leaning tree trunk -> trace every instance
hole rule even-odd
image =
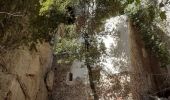
[[[87,66],[89,78],[90,86],[91,89],[93,94],[94,100],[99,100],[99,98],[97,94],[96,87],[95,88],[94,78],[92,73],[92,69],[89,62],[90,62],[88,58],[89,58],[88,51],[89,53],[89,46],[88,35],[89,34],[85,33],[85,38],[84,36],[85,44],[86,55],[85,58],[85,62]]]
[[[99,98],[96,91],[95,85],[93,80],[95,80],[93,78],[91,66],[88,64],[87,65],[88,73],[89,77],[90,87],[92,91],[94,99],[95,100],[99,100]]]

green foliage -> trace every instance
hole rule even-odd
[[[78,0],[44,0],[46,1],[41,1],[40,4],[41,6],[40,11],[40,15],[47,15],[51,13],[49,12],[53,10],[62,13],[60,12],[65,13],[66,13],[67,9],[68,6],[72,6],[78,3]]]
[[[89,36],[91,37],[89,41],[90,42],[89,49],[88,53],[85,48],[85,43],[82,41],[84,41],[80,34],[77,33],[75,29],[76,29],[75,25],[65,25],[65,33],[64,37],[58,37],[55,50],[56,55],[60,56],[61,54],[61,58],[58,63],[68,63],[72,62],[77,59],[77,60],[84,61],[86,59],[88,59],[89,62],[88,63],[92,65],[96,63],[100,62],[101,53],[102,54],[104,54],[106,49],[105,44],[104,45],[103,41],[99,42],[96,37],[97,36]]]
[[[141,0],[136,0],[136,3],[139,4],[141,3]]]
[[[58,1],[50,0],[45,0],[47,1],[42,1],[44,2],[40,3],[42,7],[41,7],[40,11],[40,15],[49,15],[52,10],[59,12],[65,12],[66,8],[66,6],[67,6],[69,2],[67,2],[71,0],[64,0],[64,1],[62,0],[57,0]],[[63,1],[64,2],[63,3],[61,2],[62,1]]]
[[[127,15],[131,15],[137,13],[140,7],[140,5],[129,4],[125,7],[124,11]]]
[[[21,45],[29,45],[32,37],[31,38],[32,33],[30,29],[29,28],[29,20],[31,16],[29,15],[34,15],[39,6],[38,5],[38,0],[31,1],[29,0],[5,0],[1,0],[0,7],[0,11],[5,12],[0,14],[0,45],[3,49],[7,49],[6,50],[2,50],[2,52],[11,49],[9,50],[14,49],[20,46]],[[1,53],[1,48],[0,51]],[[20,16],[17,16],[18,15]]]
[[[42,6],[40,10],[40,15],[43,15],[48,12],[54,3],[54,1],[52,0],[45,0],[47,1],[43,1],[41,2],[40,0],[40,5]]]
[[[127,3],[130,4],[134,3],[134,2],[138,4],[142,3],[141,2],[141,0],[127,0]]]
[[[106,48],[104,43],[103,42],[103,41],[100,42],[96,39],[98,38],[92,37],[91,36],[90,42],[88,43],[90,43],[89,47],[89,51],[88,52],[85,50],[84,50],[86,54],[84,54],[88,56],[84,56],[88,59],[88,63],[92,65],[94,64],[98,64],[100,61],[101,63],[101,61],[100,57],[104,54],[106,54]]]
[[[148,7],[143,9],[138,10],[135,14],[130,15],[131,19],[133,23],[138,29],[139,33],[141,34],[142,38],[144,41],[146,47],[151,53],[152,54],[160,61],[160,65],[163,67],[168,65],[169,63],[170,65],[170,57],[169,52],[167,48],[167,45],[165,41],[164,42],[162,36],[166,34],[155,24],[154,25],[154,20],[160,16],[161,20],[166,19],[165,12],[160,11],[151,5],[151,6]]]
[[[134,0],[127,0],[127,1],[129,4],[134,2]]]
[[[120,0],[96,0],[96,5],[95,16],[93,20],[95,21],[95,28],[96,30],[100,28],[98,27],[102,27],[103,24],[104,26],[104,23],[103,22],[107,19],[112,17],[115,16],[119,15],[124,14],[124,9],[126,5],[125,1],[124,3]]]
[[[69,63],[75,60],[78,55],[78,51],[80,47],[80,44],[76,42],[78,41],[75,39],[61,39],[60,42],[57,43],[57,46],[55,50],[56,55],[63,55],[63,57],[64,58],[62,58],[58,61],[62,61],[59,63]],[[64,56],[64,55],[68,55],[66,56]]]
[[[99,27],[103,27],[101,26],[105,24],[102,22],[109,18],[116,16],[130,13],[131,15],[132,11],[134,14],[138,9],[141,2],[141,0],[96,0],[96,7],[94,21],[96,22],[95,24],[95,28],[98,32]],[[100,29],[99,31],[101,31]]]
[[[166,18],[166,13],[167,12],[164,11],[160,12],[160,16],[162,20],[165,20]]]
[[[76,0],[32,0],[34,1],[26,0],[16,0],[10,1],[12,0],[7,0],[5,1],[1,0],[0,7],[0,11],[5,12],[0,14],[0,40],[1,38],[0,44],[3,48],[8,49],[13,49],[18,47],[22,45],[26,45],[32,47],[30,48],[34,47],[32,45],[45,41],[49,42],[54,34],[48,34],[53,32],[57,27],[59,23],[66,23],[65,18],[66,20],[66,7],[72,5],[78,1]],[[19,16],[13,16],[15,15],[21,15]]]
[[[55,52],[56,56],[57,55],[62,57],[58,59],[58,63],[68,63],[72,62],[76,59],[79,59],[80,55],[79,52],[81,47],[81,43],[79,41],[79,34],[76,33],[75,29],[75,25],[65,25],[64,27],[65,33],[63,34],[66,34],[62,37],[58,36],[56,43]]]

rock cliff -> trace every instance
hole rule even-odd
[[[50,71],[52,63],[53,57],[51,48],[49,44],[48,43],[44,43],[42,44],[38,44],[37,47],[37,52],[33,51],[30,51],[29,48],[25,47],[20,48],[15,50],[10,51],[4,54],[0,55],[0,100],[48,100],[48,92],[46,83],[49,83],[48,81],[50,81],[52,81],[53,80],[46,79],[47,73],[48,72]],[[49,80],[46,82],[45,81],[45,80]]]
[[[130,51],[131,69],[131,73],[132,91],[134,99],[135,100],[155,100],[154,97],[166,97],[166,93],[170,92],[169,91],[169,88],[168,88],[170,85],[168,81],[170,79],[168,71],[166,67],[160,67],[158,59],[156,58],[152,52],[145,48],[145,45],[140,34],[139,33],[136,27],[129,21],[128,29],[129,31],[129,37]]]

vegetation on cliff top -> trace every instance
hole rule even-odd
[[[160,4],[156,2],[147,2],[147,5],[143,6],[142,4],[138,4],[134,9],[128,12],[129,11],[127,11],[132,22],[134,27],[136,27],[144,42],[146,48],[148,52],[155,56],[159,61],[160,62],[160,66],[164,67],[170,64],[170,57],[169,52],[167,47],[167,43],[164,39],[164,37],[168,37],[167,36],[163,30],[156,24],[158,24],[164,20],[166,20],[166,12],[161,10]]]

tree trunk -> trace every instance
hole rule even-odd
[[[94,100],[99,100],[99,98],[97,94],[97,93],[93,79],[94,80],[93,78],[92,71],[92,70],[89,64],[87,64],[88,73],[89,77],[90,87],[92,89],[93,97],[94,95]]]
[[[85,33],[85,38],[84,36],[85,44],[85,48],[87,53],[85,57],[85,62],[87,66],[89,78],[90,86],[91,89],[93,94],[94,100],[99,100],[99,98],[97,94],[94,82],[92,71],[92,69],[89,62],[90,62],[88,58],[89,58],[88,51],[89,53],[89,44],[90,46],[89,40],[88,42],[89,37],[87,33]]]

